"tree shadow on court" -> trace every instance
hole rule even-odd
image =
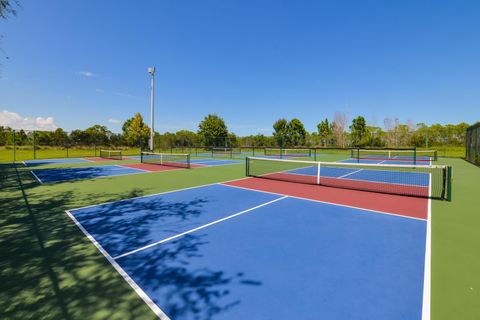
[[[206,268],[191,267],[191,260],[202,257],[201,252],[202,246],[208,245],[204,235],[190,234],[170,242],[166,245],[151,247],[148,251],[118,259],[118,262],[136,276],[134,280],[140,283],[148,283],[149,293],[161,297],[162,301],[154,301],[160,304],[172,319],[213,319],[216,315],[235,307],[241,303],[240,298],[231,294],[234,287],[238,285],[260,286],[261,282],[245,278],[244,274],[240,272],[229,274],[220,270],[213,270]]]
[[[0,319],[85,319],[89,318],[108,319],[116,318],[127,319],[149,319],[156,318],[146,305],[73,223],[64,211],[95,199],[98,195],[86,192],[76,193],[74,189],[69,191],[53,191],[38,184],[27,170],[19,170],[13,165],[0,165],[0,199],[0,257]],[[256,281],[242,281],[244,276],[239,272],[230,276],[219,270],[191,269],[185,268],[206,242],[199,236],[190,236],[179,239],[167,249],[161,247],[155,248],[162,259],[160,265],[156,259],[139,261],[138,272],[141,277],[155,275],[151,279],[154,290],[166,290],[166,301],[158,301],[159,305],[172,312],[171,317],[194,317],[200,319],[208,319],[237,304],[239,300],[227,299],[230,292],[224,287],[234,282],[259,285]],[[144,192],[138,188],[131,188],[120,194],[103,193],[103,199],[115,200],[141,196]],[[140,221],[138,230],[127,236],[141,238],[148,234],[146,229],[151,220],[147,217]],[[184,208],[180,206],[171,212],[181,219]],[[111,221],[109,228],[119,227],[115,221]],[[187,210],[183,218],[196,212]],[[132,206],[131,210],[139,209]]]

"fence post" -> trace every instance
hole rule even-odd
[[[13,132],[13,161],[16,162],[16,134],[14,129]]]
[[[33,157],[35,161],[36,159],[36,136],[35,132],[36,132],[34,129],[33,134]]]

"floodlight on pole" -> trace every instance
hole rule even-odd
[[[149,146],[151,151],[154,151],[154,79],[155,67],[150,67],[149,66],[148,71],[151,76],[151,109],[150,130],[150,137]]]

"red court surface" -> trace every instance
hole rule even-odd
[[[404,216],[422,219],[427,219],[428,215],[428,205],[429,199],[378,193],[313,185],[257,178],[249,178],[225,183],[227,185],[268,192],[325,202],[390,213]]]

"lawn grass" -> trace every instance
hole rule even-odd
[[[460,159],[441,159],[439,164],[451,164],[453,168],[453,202],[437,201],[432,201],[432,320],[447,320],[456,319],[469,320],[480,319],[480,168]]]
[[[87,319],[154,319],[154,315],[144,303],[66,215],[65,210],[90,205],[244,177],[245,168],[243,164],[95,179],[44,185],[39,185],[28,172],[32,168],[21,165],[1,164],[0,169],[0,213],[0,256],[0,283],[1,319]],[[432,200],[432,320],[466,319],[477,319],[480,312],[480,253],[480,196],[480,168],[459,159],[440,159],[438,164],[451,164],[454,169],[453,202]],[[137,162],[133,161],[42,165],[34,168],[73,167]],[[327,154],[322,161],[332,161],[344,159],[344,154]]]

